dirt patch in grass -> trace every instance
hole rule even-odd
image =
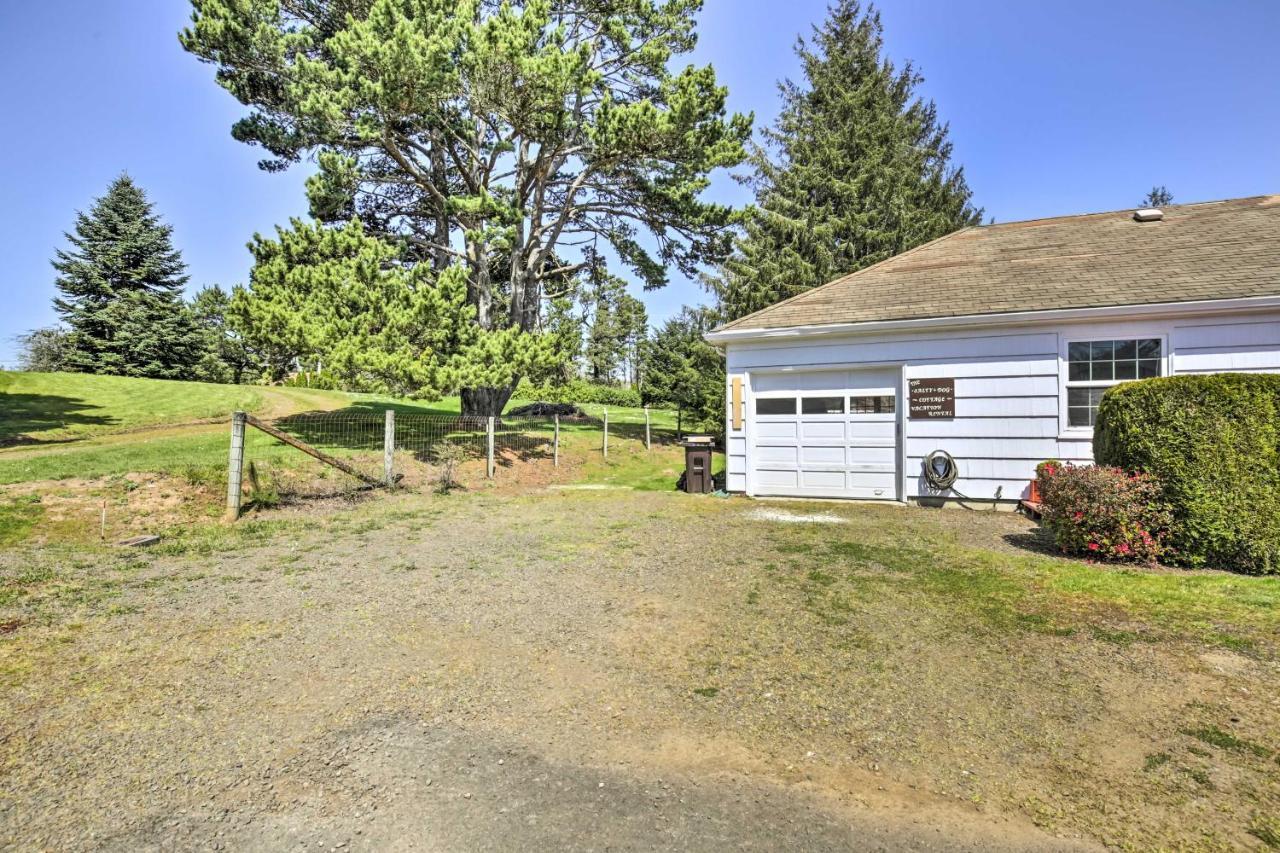
[[[1273,700],[1280,674],[1270,641],[1278,622],[1265,579],[1090,574],[1094,567],[1030,555],[1003,542],[1026,521],[966,514],[858,506],[796,505],[795,512],[834,512],[844,524],[784,524],[755,517],[755,503],[629,490],[506,492],[498,482],[447,496],[407,494],[325,511],[277,510],[236,527],[194,531],[146,553],[11,551],[0,557],[0,618],[24,623],[0,639],[1,729],[0,823],[11,846],[277,846],[303,841],[376,850],[418,839],[440,848],[501,847],[639,846],[988,849],[1225,848],[1259,844],[1280,804],[1275,761],[1261,752],[1280,746],[1280,712]],[[1249,642],[1247,653],[1215,644],[1222,631]]]

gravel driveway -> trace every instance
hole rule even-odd
[[[0,645],[0,670],[9,696],[0,712],[0,840],[13,849],[110,849],[629,850],[633,849],[1068,850],[1154,839],[1249,839],[1210,802],[1188,802],[1186,779],[1144,771],[1142,757],[1182,724],[1170,691],[1191,689],[1206,703],[1235,686],[1260,686],[1276,672],[1250,661],[1219,681],[1182,646],[1110,644],[1086,637],[980,630],[912,588],[866,594],[844,621],[810,604],[823,582],[805,556],[825,540],[872,541],[906,524],[929,524],[952,545],[985,540],[1000,554],[1028,525],[1013,517],[961,521],[894,508],[811,507],[841,523],[782,524],[750,503],[646,493],[549,491],[533,495],[402,496],[312,519],[299,513],[222,538],[144,554],[16,552],[0,556],[7,578],[46,572],[12,608],[22,621]],[[1273,797],[1275,782],[1239,777],[1240,797]],[[898,569],[864,560],[850,576]]]

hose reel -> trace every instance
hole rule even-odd
[[[950,490],[958,477],[958,468],[955,460],[950,454],[943,450],[936,450],[927,455],[923,462],[923,472],[926,483],[932,488],[939,491],[945,491]]]

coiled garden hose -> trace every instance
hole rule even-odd
[[[930,487],[939,491],[946,491],[951,489],[958,476],[958,468],[954,459],[950,454],[943,450],[934,450],[923,460],[923,471],[925,480]]]
[[[925,481],[932,488],[940,492],[945,492],[949,491],[959,498],[968,501],[976,501],[953,487],[958,477],[958,467],[954,458],[947,452],[939,449],[932,452],[925,457],[922,464]],[[992,509],[995,509],[1002,493],[1003,486],[997,488],[996,493],[992,501]]]

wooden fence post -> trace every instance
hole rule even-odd
[[[560,426],[560,419],[558,413],[554,417],[553,459],[553,466],[558,468],[559,460],[559,448]]]
[[[651,445],[650,418],[650,413],[648,405],[644,405],[645,427],[645,446],[646,450],[651,450]]]
[[[246,425],[246,412],[237,411],[232,414],[231,427],[231,436],[228,468],[226,509],[224,520],[228,522],[235,522],[240,514],[242,495],[242,483]]]
[[[603,410],[603,457],[607,459],[608,455],[609,421],[607,406]]]
[[[385,412],[384,435],[384,480],[387,487],[391,488],[395,486],[394,471],[395,423],[395,411],[388,408]]]
[[[495,424],[495,416],[488,416],[487,421],[486,435],[487,453],[487,477],[491,479],[494,477],[495,469],[494,444]]]

